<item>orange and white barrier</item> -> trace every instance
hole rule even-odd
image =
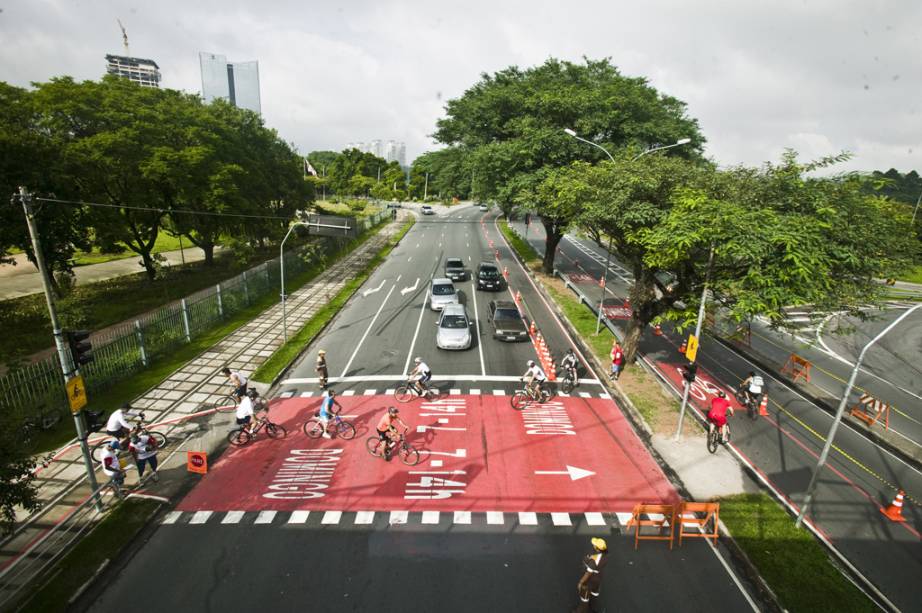
[[[881,509],[881,512],[892,521],[897,522],[904,522],[906,521],[902,514],[903,503],[905,494],[903,490],[899,490],[896,497],[886,509]]]

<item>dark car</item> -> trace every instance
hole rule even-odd
[[[484,290],[492,290],[497,291],[503,289],[503,278],[499,269],[495,264],[487,262],[483,262],[478,266],[477,277],[477,289]]]
[[[526,325],[516,305],[511,301],[492,301],[489,303],[490,315],[489,321],[492,325],[494,330],[493,337],[499,340],[508,341],[524,341],[529,339]]]
[[[464,281],[466,278],[466,273],[462,259],[454,257],[451,257],[446,259],[444,267],[445,276],[453,281]]]

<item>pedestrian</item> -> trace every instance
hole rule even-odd
[[[316,362],[315,370],[318,374],[321,389],[326,389],[328,381],[328,369],[326,359],[326,351],[321,348],[318,352],[318,356]]]
[[[156,441],[152,436],[143,433],[132,435],[129,450],[134,457],[139,474],[139,481],[143,476],[146,466],[150,465],[152,476],[152,481],[159,482],[159,476],[157,472],[158,464],[157,452],[158,450]]]
[[[101,463],[104,474],[108,477],[115,493],[116,497],[121,498],[125,497],[122,491],[124,483],[125,475],[125,471],[122,469],[118,455],[120,449],[120,445],[118,439],[113,439],[103,448],[101,456]]]
[[[618,380],[624,363],[624,355],[621,347],[619,343],[615,341],[611,351],[611,360],[612,358],[610,377],[611,380]]]
[[[607,562],[607,544],[603,538],[592,538],[591,543],[594,551],[583,558],[584,573],[578,583],[578,591],[579,603],[573,613],[588,613],[595,610],[594,605],[599,597],[603,571]]]

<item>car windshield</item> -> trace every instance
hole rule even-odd
[[[453,286],[448,284],[437,284],[433,286],[432,292],[434,294],[432,295],[443,296],[454,295],[455,291]]]
[[[465,317],[461,315],[447,315],[442,318],[441,325],[442,328],[457,329],[462,329],[467,327],[467,322]]]
[[[479,273],[481,278],[494,278],[498,277],[498,271],[494,268],[485,268],[487,267],[481,269]]]
[[[496,310],[494,315],[494,319],[499,320],[517,320],[522,319],[517,309],[505,308],[501,308]]]
[[[446,263],[446,267],[451,268],[463,268],[463,264],[461,260],[457,259],[453,259],[455,260],[447,260]]]

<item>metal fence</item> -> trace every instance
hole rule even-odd
[[[174,350],[213,328],[217,324],[269,294],[278,294],[280,286],[279,258],[274,258],[236,276],[130,321],[124,322],[92,337],[94,361],[80,369],[89,393],[98,392],[145,368],[154,360]],[[57,353],[47,358],[12,370],[0,377],[0,410],[7,415],[29,416],[36,413],[39,407],[52,411],[65,409],[68,404]],[[285,254],[286,276],[293,276],[321,260],[333,246],[330,242],[322,242],[319,250],[309,245]],[[389,212],[383,211],[373,216],[351,220],[349,225],[357,225],[363,233],[391,216]]]

